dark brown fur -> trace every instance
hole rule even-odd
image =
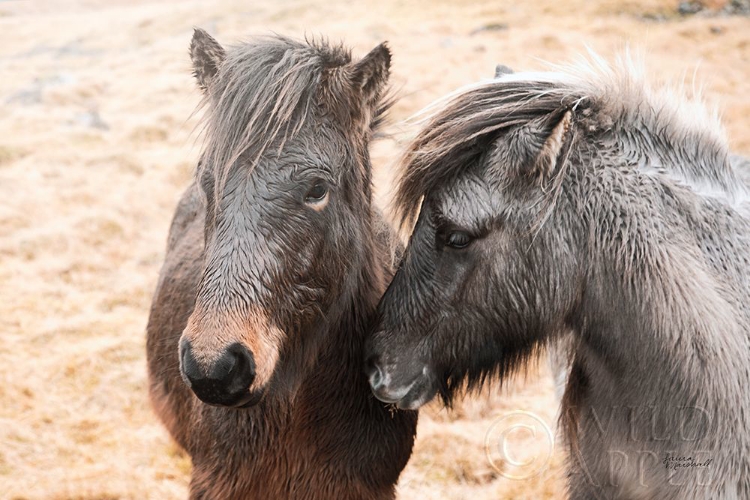
[[[245,72],[227,73],[238,68],[223,66],[224,50],[204,32],[197,30],[191,49],[199,85],[206,90],[209,109],[208,144],[197,182],[190,186],[179,202],[170,230],[167,252],[152,306],[147,343],[151,398],[157,413],[177,442],[189,453],[194,463],[189,497],[219,499],[393,499],[395,484],[411,452],[416,426],[416,412],[393,411],[372,396],[362,371],[363,341],[368,322],[392,272],[395,237],[370,202],[370,166],[367,150],[372,121],[380,114],[380,88],[387,77],[387,65],[376,68],[349,87],[334,74],[353,71],[347,51],[324,44],[303,44],[279,37],[252,42],[227,53]],[[295,260],[310,258],[304,284],[252,283],[251,289],[239,287],[230,275],[218,283],[210,274],[217,257],[226,228],[216,229],[230,209],[216,202],[226,187],[227,196],[248,182],[264,187],[263,176],[270,176],[280,184],[282,169],[259,160],[263,152],[282,164],[289,146],[312,124],[318,135],[304,137],[303,146],[327,139],[326,130],[343,128],[350,143],[330,146],[354,152],[339,166],[339,180],[326,216],[338,223],[336,235],[357,236],[354,242],[321,240],[331,258],[292,250],[294,242],[269,255],[239,251],[248,260],[225,264],[221,269],[260,270],[266,262],[293,264]],[[252,407],[239,409],[207,405],[197,399],[181,377],[178,344],[189,321],[206,326],[205,318],[190,318],[197,305],[211,317],[222,313],[212,302],[218,297],[231,297],[223,303],[233,304],[244,290],[244,299],[263,312],[276,329],[285,333],[270,380],[262,389],[263,397]],[[265,71],[269,67],[243,68],[242,54],[256,54],[267,49],[281,54],[281,60],[271,61],[275,70],[309,72],[288,82],[306,82],[310,88],[290,87],[275,94],[284,101],[262,108],[253,103],[223,103],[237,110],[237,131],[231,131],[225,115],[211,114],[226,96],[216,82]],[[324,276],[331,275],[341,280],[336,285],[319,286],[317,303],[297,306],[294,287],[311,287]],[[245,219],[273,225],[279,221],[264,219],[266,212],[241,214]],[[323,216],[296,212],[282,219],[288,227],[298,218]],[[274,93],[272,89],[251,89],[242,91],[263,99]],[[345,217],[332,211],[344,206],[354,211]],[[264,336],[264,331],[243,332],[251,340]],[[367,57],[388,56],[382,45]],[[227,127],[223,142],[216,124]],[[213,335],[210,329],[199,329],[196,335]],[[242,317],[242,308],[225,312]],[[224,145],[229,151],[220,152],[210,149]],[[256,364],[270,363],[256,354]],[[281,115],[262,112],[266,109],[280,110]],[[297,276],[280,276],[285,280],[297,280]],[[262,196],[284,196],[270,191]],[[244,105],[251,118],[241,114]],[[321,108],[336,111],[322,114]],[[293,62],[283,69],[284,60]]]

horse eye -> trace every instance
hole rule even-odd
[[[316,181],[315,183],[307,193],[305,196],[305,202],[309,204],[319,204],[327,197],[328,193],[328,187],[324,181]]]
[[[471,243],[473,239],[469,234],[463,231],[454,231],[448,235],[445,241],[446,245],[452,248],[457,249],[462,249],[468,247]]]

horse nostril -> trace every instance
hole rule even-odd
[[[253,382],[256,376],[254,358],[247,348],[243,344],[235,343],[227,349],[222,357],[227,374],[222,379],[226,382],[227,392],[232,393],[246,392]]]
[[[367,372],[369,380],[372,390],[377,390],[383,385],[384,381],[383,371],[380,367],[377,362],[377,358],[371,357],[367,362]]]
[[[188,386],[192,387],[192,381],[200,378],[201,377],[198,365],[192,353],[192,347],[190,343],[187,339],[183,339],[180,343],[179,347],[180,359],[180,370],[183,377]]]
[[[254,358],[248,349],[241,344],[237,343],[231,345],[210,365],[202,368],[195,358],[190,342],[185,339],[180,343],[180,369],[184,379],[198,398],[207,403],[216,405],[233,406],[240,403],[248,397],[250,387],[253,383],[256,376]]]

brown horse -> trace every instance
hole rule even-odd
[[[372,396],[362,369],[364,330],[392,273],[397,240],[372,204],[368,143],[389,99],[383,99],[390,65],[390,51],[381,44],[356,64],[344,48],[323,42],[300,43],[281,37],[260,38],[227,51],[205,32],[197,29],[190,46],[195,75],[205,94],[207,141],[195,180],[180,200],[169,234],[167,253],[151,309],[147,343],[151,398],[158,416],[193,460],[190,498],[295,499],[393,499],[396,482],[411,453],[416,425],[416,412],[392,411]]]

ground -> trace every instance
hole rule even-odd
[[[273,31],[297,37],[320,34],[345,41],[360,56],[385,39],[393,50],[393,80],[402,98],[392,113],[391,137],[374,148],[378,202],[386,205],[392,169],[399,149],[415,130],[402,120],[451,89],[492,75],[497,62],[519,69],[540,69],[544,61],[567,62],[588,47],[609,58],[628,45],[644,53],[650,77],[703,83],[707,99],[719,105],[733,150],[750,154],[750,18],[720,13],[725,1],[704,2],[711,10],[688,16],[678,15],[678,1],[651,0],[433,1],[380,0],[376,2],[329,1],[314,3],[297,0],[240,2],[62,0],[0,1],[0,312],[0,499],[185,499],[191,462],[172,442],[152,412],[147,398],[144,331],[151,297],[164,253],[166,232],[178,196],[190,181],[200,146],[194,111],[201,96],[191,77],[187,50],[193,26],[202,26],[226,44]],[[401,499],[561,499],[563,454],[556,449],[549,460],[551,441],[534,415],[555,432],[556,399],[544,360],[509,384],[465,399],[451,412],[433,406],[423,410],[415,452],[399,486]],[[504,462],[499,456],[503,430],[515,428]],[[515,414],[521,425],[506,418],[515,409],[533,414]],[[514,468],[509,459],[533,463]]]

